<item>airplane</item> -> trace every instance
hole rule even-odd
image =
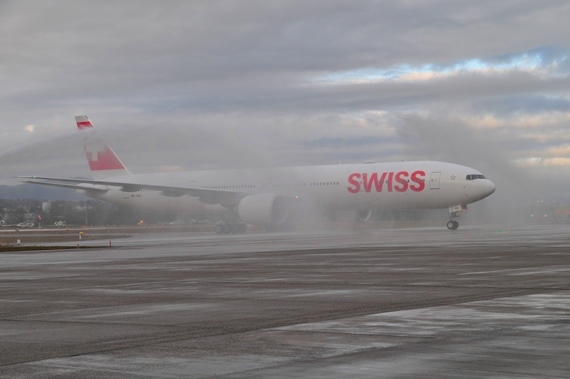
[[[446,226],[451,230],[457,229],[459,213],[468,209],[467,205],[485,198],[495,191],[495,184],[478,171],[462,165],[438,161],[413,161],[306,166],[254,169],[212,170],[134,174],[129,171],[108,144],[98,135],[90,119],[84,115],[75,117],[78,129],[84,134],[84,149],[93,179],[37,176],[18,176],[22,181],[36,184],[72,188],[87,196],[116,204],[153,212],[164,211],[186,212],[190,214],[223,213],[227,217],[215,226],[216,233],[245,233],[248,224],[265,226],[268,231],[289,230],[300,220],[306,217],[307,210],[328,211],[353,211],[359,221],[369,221],[374,210],[411,210],[448,208],[450,216]]]

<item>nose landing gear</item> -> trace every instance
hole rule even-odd
[[[459,225],[458,221],[457,221],[454,219],[459,217],[459,215],[457,211],[453,211],[451,212],[450,213],[450,219],[447,223],[447,228],[450,230],[454,230],[458,229]]]
[[[450,230],[455,230],[459,227],[459,223],[457,221],[453,220],[449,220],[447,223],[447,228]]]
[[[459,212],[468,210],[466,205],[458,205],[449,208],[450,218],[450,219],[447,223],[447,228],[450,230],[454,230],[458,229],[459,225],[459,224],[455,219],[459,217]]]

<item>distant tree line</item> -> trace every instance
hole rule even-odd
[[[118,207],[96,200],[75,201],[63,200],[45,201],[30,199],[0,199],[0,218],[6,226],[26,222],[32,222],[36,225],[53,225],[57,223],[69,225],[125,225],[136,224],[141,220],[149,224],[171,221],[168,216],[162,215],[145,213]]]

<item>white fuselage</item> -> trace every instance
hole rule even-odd
[[[174,173],[135,174],[110,178],[109,181],[188,187],[219,191],[238,192],[244,194],[268,193],[311,200],[320,208],[334,210],[368,210],[381,209],[394,210],[417,209],[437,209],[469,204],[482,199],[494,192],[496,186],[477,171],[466,166],[434,161],[400,162],[288,167],[277,168],[180,172]],[[187,212],[196,214],[225,209],[220,205],[208,205],[192,196],[168,197],[159,191],[141,190],[134,192],[122,192],[118,187],[110,187],[106,193],[98,193],[87,190],[85,194],[108,202],[151,211]]]

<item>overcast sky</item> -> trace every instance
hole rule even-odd
[[[13,175],[43,174],[64,176],[89,175],[73,116],[86,113],[133,172],[170,170],[425,159],[449,161],[477,168],[497,183],[496,202],[511,198],[512,190],[531,199],[570,203],[570,3],[565,0],[442,1],[416,0],[392,1],[77,1],[0,1],[0,159],[3,183]]]

